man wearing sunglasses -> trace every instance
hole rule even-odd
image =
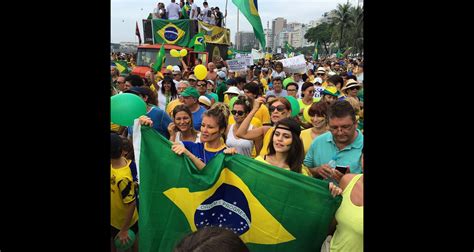
[[[358,174],[362,173],[360,159],[363,146],[363,136],[360,130],[357,129],[357,123],[354,109],[348,101],[342,100],[338,100],[329,106],[327,113],[329,120],[329,131],[317,137],[312,143],[304,159],[304,163],[310,170],[315,177],[328,180],[335,179],[338,183],[344,174],[334,168],[338,166],[348,167],[346,173],[353,173]],[[335,165],[331,166],[329,161],[335,161]]]
[[[327,78],[326,71],[324,67],[318,67],[317,72],[316,70],[316,75],[315,82],[318,82],[322,84],[322,88],[323,87],[325,88],[327,84],[326,80]]]

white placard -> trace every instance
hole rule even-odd
[[[238,59],[230,60],[226,60],[227,64],[229,68],[229,70],[237,72],[238,71],[243,71],[247,69],[247,63],[245,59],[246,58],[240,58]]]
[[[279,60],[283,64],[284,70],[286,73],[305,73],[306,71],[306,61],[304,57],[304,55],[298,55],[298,56],[285,59]]]

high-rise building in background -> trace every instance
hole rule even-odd
[[[272,51],[276,52],[277,45],[281,43],[278,40],[280,32],[284,30],[286,28],[287,24],[287,20],[281,17],[278,17],[272,21],[272,33],[273,41]]]
[[[260,48],[260,44],[255,35],[254,32],[240,32],[236,33],[236,48],[237,50],[246,51],[251,51],[251,49],[258,49]]]

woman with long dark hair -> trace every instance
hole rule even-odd
[[[175,84],[172,78],[168,76],[165,76],[161,84],[161,88],[158,92],[158,104],[159,108],[165,111],[166,111],[166,107],[169,103],[171,101],[177,98],[178,96]]]
[[[298,123],[294,120],[290,118],[284,118],[276,123],[268,149],[268,154],[256,157],[255,160],[256,160],[298,173],[308,176],[312,176],[310,172],[306,167],[303,167],[304,153],[303,149],[303,144],[300,138],[301,129]]]
[[[197,143],[200,142],[200,132],[194,129],[193,124],[192,114],[190,110],[187,106],[183,105],[177,105],[173,110],[173,122],[169,124],[168,129],[169,134],[170,132],[170,141],[175,142],[188,141]]]

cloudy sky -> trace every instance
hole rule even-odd
[[[357,0],[258,0],[258,8],[264,29],[266,29],[268,20],[270,29],[272,24],[271,21],[278,17],[283,17],[289,22],[309,23],[309,21],[319,19],[323,13],[336,8],[339,3],[342,4],[348,1],[353,5],[357,5]],[[166,7],[172,0],[159,0],[154,2],[147,0],[111,0],[111,42],[115,43],[124,42],[138,42],[138,38],[135,34],[135,28],[137,20],[143,41],[143,28],[141,24],[141,20],[146,18],[153,10],[158,2],[164,2]],[[231,31],[231,41],[234,42],[237,23],[237,9],[232,0],[228,0],[227,7],[227,15],[226,22],[227,26]],[[239,31],[252,31],[252,27],[240,12],[239,21]],[[226,0],[207,0],[210,7],[218,6],[224,14]],[[202,4],[205,0],[195,0],[195,3],[202,8]]]

